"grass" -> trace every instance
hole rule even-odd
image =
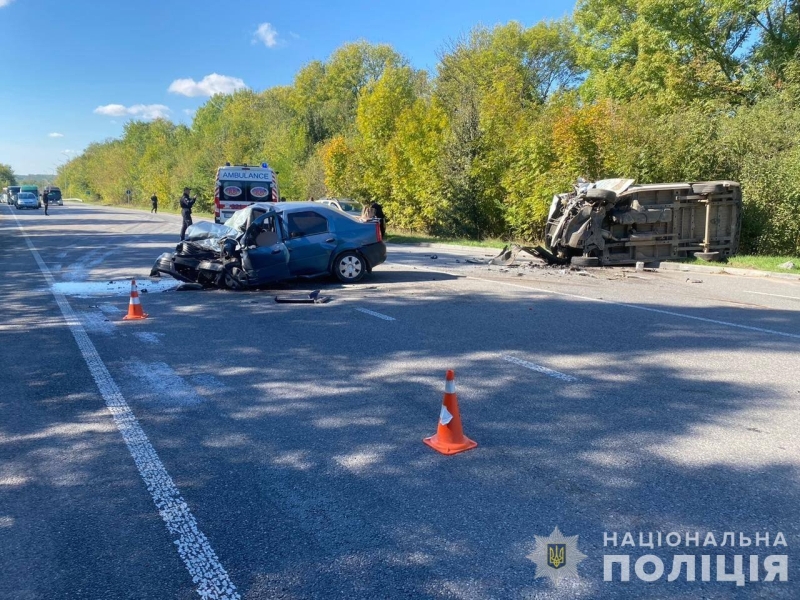
[[[757,270],[788,273],[795,273],[800,274],[800,257],[793,256],[745,255],[728,257],[717,263],[711,263],[694,258],[688,259],[682,262],[689,264],[696,264],[709,266],[722,265],[733,268],[753,269]],[[779,265],[789,261],[795,263],[795,268],[790,270],[779,268]]]
[[[498,239],[473,240],[469,239],[443,238],[406,232],[396,232],[391,230],[387,232],[386,241],[391,243],[408,244],[432,243],[502,249],[508,242]]]

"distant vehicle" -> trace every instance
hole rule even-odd
[[[279,190],[275,171],[267,163],[263,163],[259,166],[239,165],[219,167],[216,176],[214,203],[215,223],[222,223],[231,217],[237,211],[256,203],[273,202],[279,202]]]
[[[24,185],[20,187],[20,192],[28,192],[33,193],[37,200],[37,207],[41,207],[41,201],[39,197],[39,193],[38,186],[32,185]]]
[[[20,192],[21,186],[8,186],[7,191],[8,196],[6,202],[11,205],[15,204],[17,195]]]
[[[357,201],[349,199],[340,199],[336,198],[332,199],[326,198],[322,198],[318,202],[332,207],[352,215],[359,215],[363,209],[363,205]]]
[[[62,205],[63,207],[63,202],[62,193],[59,187],[53,186],[46,186],[42,192],[43,196],[47,195],[49,204]]]
[[[182,281],[231,289],[242,289],[290,279],[333,276],[345,283],[355,283],[386,259],[386,246],[382,239],[379,222],[365,223],[343,212],[315,202],[259,203],[238,212],[224,224],[199,223],[187,229],[187,239],[176,246],[176,252],[160,255],[151,271],[151,277],[163,273]]]
[[[26,209],[40,209],[38,196],[37,196],[31,192],[20,191],[16,198],[15,206],[17,210]]]

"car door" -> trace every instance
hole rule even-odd
[[[321,211],[310,209],[284,213],[284,217],[288,238],[286,242],[290,257],[289,262],[289,268],[292,276],[305,276],[321,274],[327,272],[332,252],[336,249],[336,237],[331,229],[327,216]]]
[[[288,249],[282,238],[280,229],[277,225],[277,219],[273,212],[268,214],[256,220],[248,229],[242,240],[245,246],[242,252],[242,265],[247,273],[251,285],[255,285],[288,279],[291,275],[289,268],[289,254]]]

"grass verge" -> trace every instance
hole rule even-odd
[[[693,264],[709,266],[718,266],[722,265],[733,268],[751,269],[775,272],[800,274],[800,257],[793,256],[749,255],[742,255],[728,258],[718,262],[708,262],[694,258],[688,259],[681,261],[687,264]],[[787,262],[794,262],[795,269],[783,269],[778,266]]]
[[[466,246],[493,248],[501,249],[510,242],[497,239],[476,240],[466,239],[444,238],[404,232],[391,231],[387,231],[386,241],[391,243],[410,244],[431,243]]]

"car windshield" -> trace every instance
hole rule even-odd
[[[19,199],[26,199],[24,200],[36,199],[36,197],[33,193],[27,192],[20,192],[18,196]]]
[[[362,208],[363,208],[361,204],[355,201],[339,201],[342,210],[346,212],[361,212]]]

